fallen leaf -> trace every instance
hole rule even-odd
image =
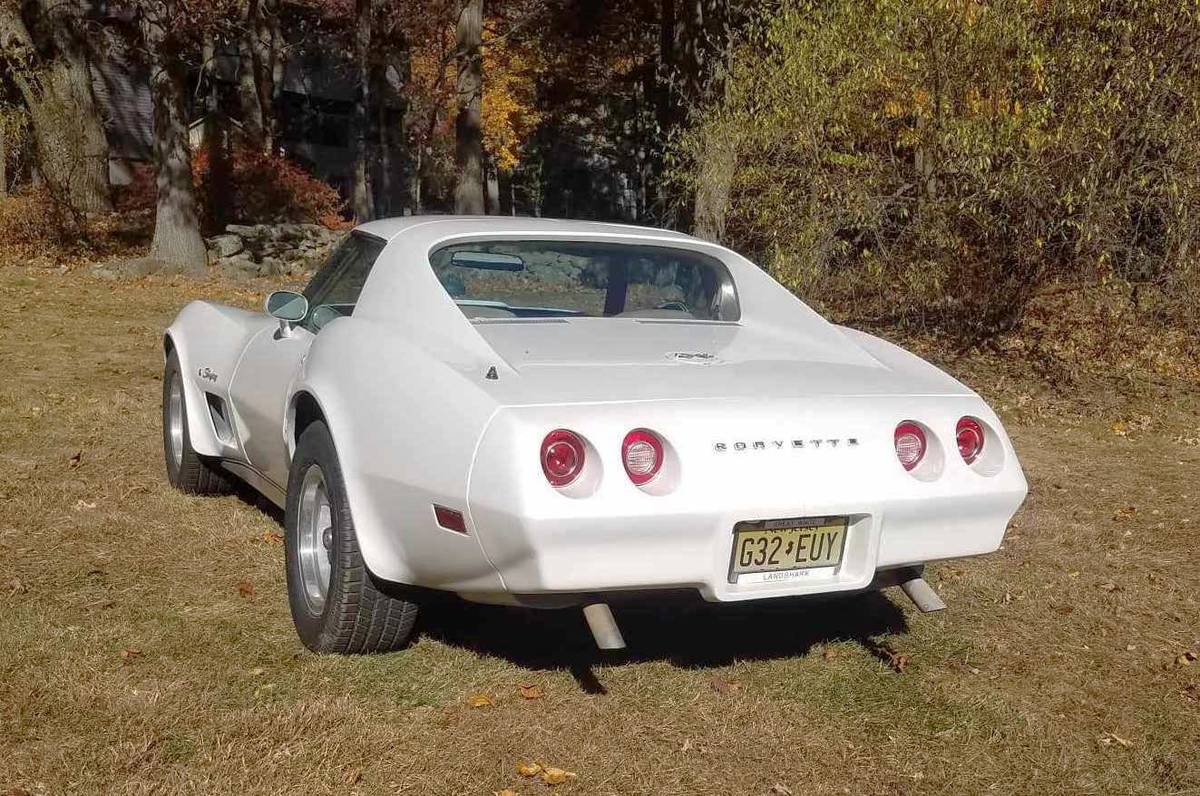
[[[687,753],[692,747],[692,743],[691,743],[690,739],[685,738],[681,747],[681,752]]]
[[[776,783],[770,788],[770,793],[779,796],[793,796],[793,791],[787,786],[781,783]]]
[[[837,652],[834,648],[830,647],[826,647],[822,652],[822,656],[824,660],[834,660],[837,656]]]
[[[262,667],[256,667],[249,670],[248,674],[252,676],[260,676],[265,673],[265,669]]]
[[[1098,588],[1106,592],[1113,593],[1123,591],[1122,587],[1114,582],[1107,582],[1100,584]]]
[[[520,796],[516,791],[506,788],[499,791],[494,791],[492,796]]]
[[[121,649],[120,656],[122,659],[127,661],[137,657],[143,653],[140,650],[132,648]]]
[[[891,651],[887,651],[888,661],[889,665],[898,673],[903,673],[910,660],[910,655],[901,653],[896,653]]]
[[[541,686],[534,684],[520,684],[519,691],[521,697],[528,700],[534,700],[543,698],[545,694]]]
[[[249,580],[243,579],[236,584],[236,588],[240,596],[244,598],[254,597],[255,589],[253,585]]]
[[[1120,436],[1126,436],[1128,433],[1128,426],[1123,420],[1118,420],[1112,424],[1111,429],[1114,433]]]
[[[540,777],[544,783],[548,785],[555,786],[563,784],[569,779],[577,778],[576,774],[559,768],[551,767],[543,767]]]
[[[349,768],[344,771],[343,776],[343,780],[344,784],[352,786],[358,784],[362,779],[362,773],[361,769],[353,768]]]
[[[1132,741],[1123,738],[1111,732],[1107,732],[1097,740],[1103,746],[1119,745],[1124,748],[1129,748],[1134,745]]]
[[[1133,506],[1124,506],[1118,508],[1113,515],[1113,519],[1118,521],[1130,519],[1136,515],[1137,509]]]
[[[1181,654],[1176,657],[1174,663],[1176,667],[1181,667],[1188,666],[1197,660],[1198,657],[1196,653],[1191,651],[1188,651]]]
[[[715,675],[711,678],[710,683],[713,689],[722,694],[731,694],[739,691],[743,688],[739,683],[727,680],[718,675]]]
[[[80,450],[69,458],[69,467],[74,468],[78,467],[81,463],[83,452],[84,451]]]
[[[95,509],[97,504],[93,502],[89,502],[79,499],[74,505],[74,510],[79,511]]]
[[[494,701],[490,697],[485,694],[475,694],[468,697],[467,701],[470,707],[477,708],[489,707],[494,705]]]
[[[539,774],[543,769],[541,765],[537,763],[529,763],[519,762],[516,766],[516,770],[519,775],[525,777],[533,777]]]
[[[24,583],[18,578],[14,578],[8,582],[10,596],[26,593],[28,590]]]
[[[281,534],[268,530],[263,532],[262,537],[263,541],[272,544],[279,544],[283,542],[283,537]]]

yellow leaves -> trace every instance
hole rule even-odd
[[[541,773],[541,778],[544,783],[551,786],[561,785],[571,779],[577,778],[577,774],[554,767],[544,767]]]
[[[1137,511],[1136,506],[1121,506],[1116,509],[1113,514],[1113,520],[1120,521],[1132,519],[1136,515]]]
[[[517,772],[520,776],[528,778],[538,775],[542,770],[542,765],[535,763],[518,762],[516,769]]]
[[[741,684],[726,679],[718,675],[714,675],[710,681],[711,687],[720,694],[733,694],[742,690]]]
[[[521,698],[528,700],[535,700],[543,698],[545,694],[541,686],[534,684],[522,684],[517,687]]]
[[[1098,739],[1098,743],[1102,746],[1119,746],[1123,748],[1130,748],[1135,744],[1131,741],[1123,738],[1112,732],[1107,732]]]
[[[467,700],[468,705],[473,708],[478,708],[491,707],[495,704],[492,698],[485,694],[480,693],[472,695]]]
[[[543,783],[550,786],[557,786],[577,778],[577,774],[557,767],[547,766],[534,762],[519,762],[516,767],[517,774],[526,778],[540,778]]]
[[[521,148],[545,115],[536,107],[536,80],[543,67],[535,50],[525,47],[510,39],[498,39],[491,33],[485,32],[483,44],[483,69],[486,76],[482,101],[482,121],[484,146],[500,170],[509,171],[519,163]]]

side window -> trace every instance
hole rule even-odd
[[[351,315],[368,276],[375,262],[385,245],[385,241],[364,234],[352,233],[333,252],[327,261],[314,276],[303,292],[309,303],[309,314],[301,324],[314,333],[319,332],[320,328],[334,318]]]

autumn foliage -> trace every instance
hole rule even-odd
[[[212,201],[222,201],[225,218],[232,222],[247,223],[303,222],[323,224],[330,227],[343,226],[341,213],[344,202],[333,187],[318,179],[285,157],[236,146],[229,157],[227,190],[213,191],[210,182],[212,175],[208,151],[194,152],[192,160],[193,174],[201,207],[202,224],[210,227],[213,216]]]
[[[691,190],[714,189],[704,181],[728,180],[728,243],[762,261],[785,284],[832,315],[853,322],[903,323],[985,337],[1017,326],[1040,293],[1121,282],[1134,301],[1176,320],[1196,319],[1200,271],[1194,263],[1200,230],[1200,10],[1188,0],[1113,5],[1103,13],[1083,0],[974,2],[970,0],[838,0],[820,4],[789,2],[761,19],[737,50],[727,92],[715,106],[697,110],[693,129],[678,143],[679,175]],[[728,154],[727,171],[712,170],[715,151]]]

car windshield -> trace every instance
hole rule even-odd
[[[714,257],[690,250],[661,246],[565,241],[504,241],[457,243],[434,250],[430,258],[436,276],[469,319],[487,319],[563,317],[605,317],[703,321],[737,321],[739,313],[732,280],[726,267]]]

